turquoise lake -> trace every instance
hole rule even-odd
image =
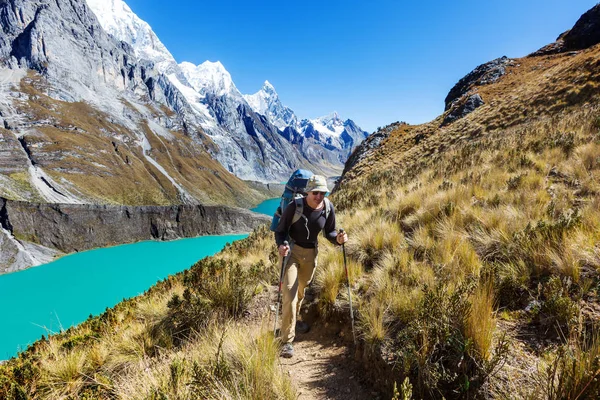
[[[281,200],[281,198],[272,198],[274,199],[269,199],[261,203],[256,207],[251,209],[251,210],[256,212],[258,213],[262,213],[267,215],[272,216],[279,205]]]
[[[206,236],[165,242],[149,241],[87,251],[69,255],[47,264],[11,274],[0,275],[0,360],[10,358],[44,335],[66,329],[87,319],[89,315],[98,315],[124,299],[140,295],[159,280],[188,268],[200,259],[218,252],[228,243],[244,238],[249,235],[225,235],[221,236]],[[272,215],[280,199],[271,199],[257,206],[254,211]]]

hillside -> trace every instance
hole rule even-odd
[[[319,322],[337,327],[335,334],[351,348],[356,367],[388,398],[403,398],[594,399],[600,397],[600,351],[598,291],[600,287],[600,67],[599,4],[556,42],[524,58],[500,58],[477,68],[449,92],[445,114],[419,127],[396,122],[375,133],[351,157],[332,197],[341,226],[349,232],[350,240],[346,247],[359,344],[352,346],[342,253],[325,242],[320,250],[319,266],[313,287],[315,298],[306,308],[316,313]],[[268,304],[274,303],[279,270],[271,233],[263,226],[247,238],[150,289],[144,296],[129,300],[67,332],[38,341],[29,350],[0,367],[0,397],[9,399],[34,398],[216,398],[291,399],[299,396],[288,375],[279,365]]]

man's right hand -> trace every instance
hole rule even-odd
[[[278,249],[279,254],[283,257],[287,256],[288,253],[290,249],[289,245],[285,245],[283,244],[279,246]]]

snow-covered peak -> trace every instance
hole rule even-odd
[[[332,125],[343,124],[343,122],[339,115],[335,110],[334,112],[318,118],[314,120],[317,121],[321,123],[326,126]]]
[[[158,38],[148,23],[140,19],[129,7],[123,0],[86,0],[88,5],[98,19],[104,30],[119,40],[129,43],[135,51],[138,58],[148,60],[153,62],[159,72],[164,73],[169,71],[176,63],[172,55]]]
[[[276,96],[277,96],[277,94],[273,85],[267,80],[266,79],[263,85],[262,90],[263,91],[266,93],[273,94]]]
[[[229,73],[219,61],[214,62],[206,61],[198,66],[188,62],[182,62],[179,66],[188,81],[197,92],[203,97],[210,93],[217,96],[230,95],[234,97],[241,97],[241,94],[236,87]]]
[[[261,89],[256,93],[252,95],[244,95],[245,99],[254,111],[260,114],[267,116],[267,113],[271,104],[279,102],[279,99],[274,87],[267,81],[265,81]]]
[[[343,132],[345,128],[343,120],[340,117],[338,113],[334,111],[334,112],[324,116],[308,121],[308,122],[312,124],[314,129],[320,133],[326,135],[339,137]]]
[[[261,89],[256,93],[252,95],[244,95],[244,98],[253,110],[258,113],[267,117],[269,121],[281,130],[285,129],[288,126],[296,127],[297,123],[297,118],[292,110],[282,104],[274,87],[269,81],[265,81]]]

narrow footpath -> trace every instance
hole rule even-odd
[[[351,348],[347,347],[341,337],[319,321],[315,321],[308,333],[296,336],[294,344],[294,357],[288,359],[280,357],[281,366],[291,379],[297,389],[299,400],[312,400],[339,399],[350,400],[381,399],[379,393],[371,387],[369,383],[362,379],[363,373],[357,368]]]
[[[310,331],[303,334],[297,334],[294,343],[294,357],[287,359],[279,356],[280,368],[288,375],[297,391],[298,400],[386,400],[371,383],[364,378],[364,371],[354,358],[350,327],[323,322],[316,313],[316,302],[308,288],[303,308],[303,319],[310,324]],[[273,326],[274,301],[277,297],[277,289],[274,285],[270,290],[255,297],[247,315],[247,322],[259,329],[264,329],[265,318],[269,327]]]

